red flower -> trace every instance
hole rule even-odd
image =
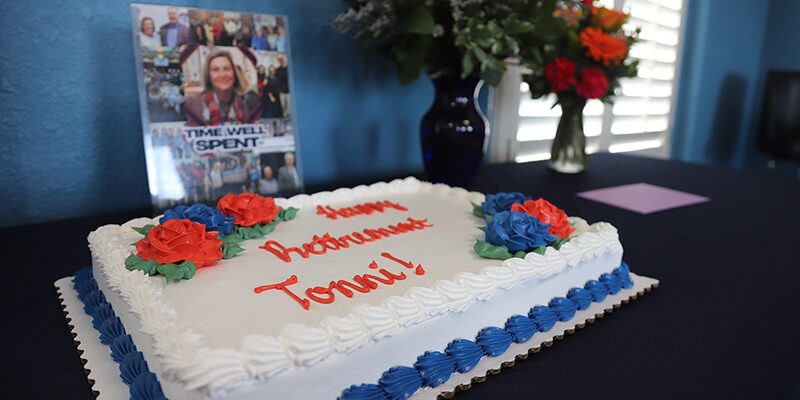
[[[599,68],[590,66],[583,68],[580,79],[576,82],[576,93],[580,96],[589,99],[601,98],[606,92],[608,88],[608,79],[605,75]]]
[[[565,90],[575,83],[575,78],[574,73],[577,65],[565,57],[561,57],[546,65],[545,75],[551,87],[551,92],[559,92]]]
[[[562,238],[566,237],[573,232],[575,228],[570,225],[565,212],[544,199],[540,198],[536,201],[530,200],[526,200],[524,205],[513,203],[511,210],[526,213],[538,219],[542,222],[551,225],[548,232]]]
[[[594,0],[582,0],[582,3],[585,5],[590,5],[590,6],[592,5]]]
[[[243,193],[241,194],[229,194],[223,197],[218,201],[217,206],[225,215],[236,217],[234,224],[238,226],[252,226],[258,224],[264,224],[272,222],[277,215],[280,209],[274,202],[273,197],[265,197],[252,193]]]
[[[185,219],[172,219],[150,229],[146,237],[137,242],[136,247],[139,257],[146,260],[155,260],[160,264],[176,263],[185,260],[192,261],[197,268],[207,266],[222,258],[223,254],[220,248],[224,242],[216,239],[219,233],[215,231],[206,232],[205,225]]]

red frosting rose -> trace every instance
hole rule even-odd
[[[589,99],[593,99],[601,97],[605,94],[608,87],[608,79],[605,75],[599,68],[590,66],[583,68],[581,76],[576,85],[576,93],[580,96]]]
[[[264,224],[272,222],[277,215],[280,209],[274,202],[273,197],[265,197],[252,193],[244,193],[240,194],[229,194],[223,197],[218,201],[217,206],[224,214],[235,217],[234,225],[247,227],[259,224]]]
[[[549,202],[541,198],[535,201],[531,200],[526,200],[524,205],[518,204],[513,204],[511,208],[512,211],[524,212],[538,219],[542,222],[551,225],[548,232],[562,238],[566,237],[575,230],[568,221],[566,213]]]
[[[561,57],[546,65],[545,75],[551,87],[551,92],[559,92],[565,90],[575,83],[575,78],[574,73],[577,65],[565,57]]]
[[[223,254],[220,248],[224,242],[217,240],[218,232],[214,231],[206,232],[205,225],[185,219],[166,220],[162,225],[156,226],[150,229],[146,237],[140,240],[136,245],[139,257],[146,260],[155,260],[160,264],[175,263],[186,260],[193,262],[197,268],[207,266],[222,258]]]

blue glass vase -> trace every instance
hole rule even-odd
[[[486,146],[489,127],[487,120],[478,107],[476,99],[483,81],[476,77],[462,79],[454,77],[441,77],[433,80],[435,90],[434,101],[430,108],[424,115],[421,121],[421,140],[423,159],[428,179],[435,183],[443,183],[453,186],[466,186],[473,180],[481,163]]]

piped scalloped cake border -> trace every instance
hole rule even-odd
[[[622,250],[616,229],[608,223],[599,222],[588,226],[558,250],[549,248],[544,255],[531,253],[523,259],[515,258],[503,261],[502,266],[492,265],[497,261],[489,260],[480,274],[460,273],[451,280],[437,281],[433,288],[412,287],[402,296],[391,296],[377,307],[362,303],[355,305],[346,317],[328,316],[317,328],[293,323],[285,326],[277,336],[254,334],[244,338],[240,349],[213,349],[207,346],[203,337],[178,321],[175,310],[164,300],[162,291],[140,272],[127,270],[123,263],[129,252],[120,237],[123,229],[149,220],[141,217],[121,225],[107,225],[89,234],[90,246],[99,262],[98,269],[107,279],[109,286],[123,296],[144,330],[153,336],[156,353],[176,355],[168,358],[160,356],[167,378],[180,380],[188,390],[201,389],[212,395],[234,390],[247,381],[264,380],[287,370],[314,365],[336,352],[350,352],[371,341],[377,341],[402,329],[447,312],[462,312],[478,299],[488,300],[498,288],[510,288],[522,280],[549,276],[605,253]],[[476,202],[483,201],[483,194],[441,184],[432,184],[411,177],[387,183],[383,182],[309,195],[301,194],[288,199],[275,199],[280,207],[304,208],[323,203],[345,202],[364,197],[417,191],[438,192]],[[405,324],[396,317],[390,298],[396,305],[414,303],[421,317]],[[571,218],[577,224],[587,224],[581,218]],[[490,285],[470,285],[469,281],[488,283]],[[426,304],[432,297],[435,304]]]
[[[554,335],[552,340],[547,340],[536,346],[528,348],[527,352],[516,354],[512,360],[503,362],[498,368],[491,368],[486,370],[485,374],[472,377],[469,382],[456,385],[453,390],[443,391],[439,392],[436,396],[436,400],[448,400],[453,398],[456,393],[466,391],[472,388],[473,385],[485,382],[492,375],[496,375],[502,372],[503,369],[507,369],[515,366],[518,361],[526,360],[530,356],[539,353],[542,349],[550,347],[556,342],[560,341],[593,323],[634,300],[658,288],[660,284],[658,280],[625,298],[619,300],[603,310],[601,313],[597,313],[580,323],[575,324],[574,328],[570,328],[564,329],[562,333]]]

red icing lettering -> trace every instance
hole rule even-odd
[[[294,247],[288,249],[279,243],[272,240],[268,240],[264,245],[259,247],[267,250],[271,252],[281,259],[286,262],[290,262],[291,258],[289,255],[290,252],[294,251],[301,255],[304,258],[308,258],[309,256],[307,252],[305,252],[298,248]]]
[[[402,272],[398,275],[393,274],[390,272],[384,269],[380,269],[378,272],[382,274],[388,278],[392,280],[404,280],[406,279],[406,275]]]
[[[360,245],[407,232],[433,227],[432,224],[427,223],[427,219],[418,220],[411,218],[407,218],[407,222],[399,222],[396,226],[390,225],[386,228],[382,227],[376,229],[366,228],[359,232],[355,232],[335,238],[326,233],[321,237],[315,234],[310,242],[302,244],[301,247],[286,247],[274,240],[268,240],[260,247],[272,253],[285,262],[291,262],[290,252],[294,252],[298,254],[303,258],[307,258],[311,255],[324,255],[328,250],[335,251],[345,248],[349,248],[351,244]],[[409,268],[413,268],[413,266],[405,266]],[[394,260],[399,262],[397,259],[389,258]]]
[[[319,255],[325,254],[327,249],[321,242],[320,244],[321,238],[315,234],[311,243],[303,244],[303,248],[309,253]],[[315,245],[319,245],[322,247],[318,250],[315,250]]]
[[[356,275],[353,279],[354,282],[362,286],[363,287],[367,287],[371,289],[376,289],[378,286],[378,284],[374,282],[368,280],[363,276]]]
[[[380,253],[382,256],[398,263],[410,269],[414,269],[416,275],[424,275],[425,271],[421,264],[418,264],[415,269],[412,262],[406,262],[399,259],[393,256],[389,252]]]
[[[369,263],[369,268],[377,271],[381,276],[370,274],[354,275],[352,282],[344,280],[331,281],[327,287],[321,286],[305,289],[305,295],[309,298],[300,298],[286,287],[298,283],[297,275],[293,275],[288,279],[280,283],[255,287],[254,292],[259,293],[273,289],[281,290],[301,305],[305,310],[309,310],[311,301],[322,304],[332,304],[335,300],[335,289],[345,296],[352,299],[355,290],[361,293],[367,293],[378,288],[379,284],[392,285],[397,281],[408,279],[404,272],[395,274],[383,268],[379,268],[377,262],[373,260]],[[414,268],[412,262],[407,262],[397,258],[385,251],[381,255],[408,268]],[[419,264],[414,271],[418,275],[424,275],[424,269]]]
[[[322,244],[325,246],[326,249],[333,250],[339,250],[340,247],[342,247],[339,242],[336,238],[331,237],[329,233],[327,233],[323,236],[322,240]],[[348,244],[347,246],[343,246],[345,247],[349,246]]]
[[[336,288],[343,292],[347,297],[352,297],[352,292],[344,287],[347,286],[361,293],[368,293],[371,289],[371,287],[362,281],[363,282],[356,282],[357,284],[352,283],[344,280],[339,280],[337,283]],[[358,276],[354,276],[354,282],[358,278]],[[348,295],[345,291],[351,293]]]
[[[260,293],[267,290],[276,289],[280,290],[287,294],[300,304],[307,311],[310,307],[310,301],[307,299],[302,299],[289,290],[286,286],[296,284],[298,280],[296,275],[292,275],[290,278],[281,283],[268,285],[260,286],[254,289],[254,293]]]
[[[393,203],[389,201],[378,201],[380,202],[358,204],[354,206],[335,209],[329,206],[317,205],[317,215],[324,215],[328,218],[336,220],[339,217],[348,218],[359,215],[370,215],[376,212],[383,213],[386,208],[390,208],[402,211],[407,211],[408,209],[397,203]]]
[[[409,262],[405,262],[393,256],[389,253],[388,252],[384,252],[380,255],[398,263],[402,265],[407,268],[413,268],[413,263]]]
[[[330,287],[322,287],[318,286],[316,287],[307,289],[305,293],[312,300],[319,303],[324,304],[329,304],[334,302],[335,297]],[[328,297],[322,298],[315,294],[323,294]]]
[[[362,243],[365,242],[371,242],[375,240],[371,237],[367,238],[362,235],[361,233],[357,232],[353,232],[352,235],[355,238],[362,241]]]

